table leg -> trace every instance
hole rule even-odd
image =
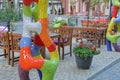
[[[60,35],[58,38],[58,46],[59,58],[60,60]]]

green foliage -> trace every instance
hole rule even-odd
[[[109,3],[109,0],[103,0],[104,2]]]
[[[80,0],[70,0],[70,4],[73,5],[75,5],[78,1],[82,1]]]
[[[104,0],[102,1],[98,0],[100,1],[96,0],[90,0],[90,6],[91,8],[102,3],[109,3],[109,0]]]
[[[4,2],[6,3],[2,3],[6,6],[4,8],[0,10],[0,20],[5,21],[9,21],[9,22],[13,20],[14,18],[15,21],[21,19],[22,15],[21,14],[19,15],[15,9],[13,5],[12,6],[10,2]]]
[[[58,18],[57,20],[56,17],[53,22],[53,27],[57,28],[61,27],[62,24],[66,24],[68,22],[64,19],[59,18],[61,19]]]
[[[74,51],[75,55],[82,57],[83,59],[87,59],[89,57],[95,55],[97,55],[101,52],[99,51],[93,50],[89,48],[84,46],[80,47],[81,46],[76,46],[73,48],[73,53]]]
[[[99,4],[98,0],[94,0],[90,1],[90,6],[91,8],[94,7],[94,6]]]
[[[75,26],[75,24],[71,19],[70,17],[68,20],[68,26]]]

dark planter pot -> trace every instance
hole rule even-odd
[[[91,65],[93,56],[92,56],[87,59],[86,60],[80,57],[75,55],[77,67],[80,69],[89,69]]]

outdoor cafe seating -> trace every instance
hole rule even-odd
[[[99,39],[98,43],[100,48],[100,44],[106,44],[106,33],[109,22],[108,20],[101,18],[100,17],[100,21],[97,17],[95,20],[81,20],[82,24],[82,27],[87,27],[85,26],[89,27],[93,27],[97,28],[97,32],[98,36],[101,38],[101,42]]]
[[[81,26],[63,26],[66,27],[71,28],[73,30],[72,34],[72,38],[73,36],[76,40],[77,41],[78,41],[82,38],[86,39],[89,43],[90,41],[96,45],[96,47],[100,48],[103,43],[105,44],[106,40],[106,33],[107,27],[104,27],[100,26],[102,27],[98,27],[88,26],[90,27],[84,26],[79,27]],[[87,25],[87,22],[86,23]]]
[[[0,32],[0,49],[3,49],[3,54],[0,55],[0,56],[4,56],[6,59],[7,56],[10,52],[9,48],[10,49],[9,43],[10,44],[8,33],[9,32]],[[11,64],[9,62],[8,60],[8,64]]]
[[[86,40],[88,42],[86,43],[91,43],[95,45],[96,47],[97,45],[96,46],[97,40],[97,29],[95,28],[81,27],[82,28],[78,27],[75,27],[74,29],[74,33],[77,35],[75,35],[76,41],[77,42],[82,39]]]
[[[21,33],[13,32],[3,31],[2,33],[1,31],[0,42],[0,49],[3,49],[3,54],[0,55],[1,56],[5,56],[3,57],[7,58],[8,62],[8,64],[14,66],[14,63],[17,61],[19,61],[20,52],[20,48],[19,44],[21,43],[19,43],[22,36],[21,37]],[[50,38],[57,38],[58,39],[58,43],[59,41],[60,35],[58,34],[53,34],[53,32],[50,36],[52,37]],[[43,56],[44,58],[45,56],[45,51],[44,50],[40,50],[43,52],[41,52]],[[60,53],[60,49],[58,44],[58,50]],[[44,49],[43,47],[42,49]]]
[[[0,56],[4,56],[5,58],[8,58],[8,63],[9,65],[12,64],[12,66],[14,66],[14,62],[16,62],[17,57],[14,57],[15,54],[15,52],[19,52],[20,50],[18,42],[19,43],[19,40],[20,40],[21,36],[19,34],[16,34],[16,33],[11,33],[11,32],[5,31],[5,32],[1,32],[1,37],[0,37],[0,49],[3,49],[3,54],[0,55]],[[13,54],[11,55],[11,54]],[[12,53],[11,53],[12,52]],[[12,62],[11,62],[12,61]]]
[[[12,66],[14,66],[14,62],[19,61],[19,56],[15,56],[15,54],[19,54],[18,55],[20,54],[15,52],[20,52],[20,48],[19,43],[21,38],[21,34],[16,33],[12,33],[11,31],[10,35],[11,41],[10,40],[11,44],[10,48],[11,46],[11,51],[9,61],[12,60],[11,64],[12,62]],[[12,55],[11,56],[11,54],[12,54]]]
[[[84,38],[93,43],[97,46],[95,47],[99,47],[100,48],[101,43],[100,43],[102,38],[102,41],[104,37],[105,38],[106,27],[105,29],[103,29],[99,28],[99,29],[96,27],[73,27],[65,26],[58,29],[59,28],[52,28],[51,33],[56,33],[60,35],[57,35],[57,38],[56,35],[52,35],[51,37],[55,44],[58,45],[59,56],[60,54],[61,56],[60,51],[60,46],[62,49],[62,60],[64,60],[65,55],[70,54],[71,57],[72,55],[72,38],[75,37],[77,42],[80,38]],[[1,48],[4,50],[4,54],[3,55],[8,58],[8,64],[12,64],[10,65],[14,66],[14,62],[18,61],[20,59],[18,58],[19,56],[17,56],[17,58],[13,55],[17,54],[17,53],[15,52],[19,52],[20,52],[19,43],[19,41],[21,37],[21,35],[16,33],[6,32],[2,32],[1,34],[3,35],[0,37],[0,41],[3,47],[0,47]],[[67,53],[65,53],[65,46],[69,46],[69,52]],[[44,58],[45,56],[45,47],[43,51],[42,52]],[[5,46],[6,43],[7,43],[7,46]],[[7,35],[6,37],[4,36]],[[9,39],[7,40],[4,39]],[[6,42],[4,41],[8,41]],[[19,55],[19,53],[18,53],[18,55]],[[2,56],[1,54],[0,56]],[[104,40],[105,42],[105,39]],[[4,44],[4,47],[3,45]]]
[[[60,28],[52,28],[52,32],[54,32],[60,34],[60,46],[62,49],[62,60],[64,60],[65,55],[71,54],[69,55],[72,56],[72,29],[67,27],[62,27]],[[68,46],[69,46],[69,50],[68,48],[69,52],[67,53],[65,53],[65,47]],[[55,38],[53,39],[54,43],[58,45],[58,40],[56,40]]]

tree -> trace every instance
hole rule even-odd
[[[100,5],[103,3],[109,4],[109,0],[89,0],[90,6],[89,4],[90,8],[88,9],[90,9],[97,5],[99,6],[99,14],[98,15],[100,21],[100,13],[101,13],[100,9]],[[89,12],[88,11],[88,13],[89,13]],[[88,14],[88,16],[89,16],[89,15]]]

